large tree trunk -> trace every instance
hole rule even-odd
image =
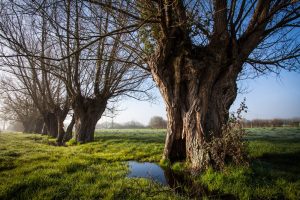
[[[186,8],[182,1],[178,1],[174,4],[164,3],[159,4],[160,12],[164,14],[161,21],[157,27],[153,25],[152,30],[159,29],[159,35],[153,34],[157,42],[154,53],[149,57],[148,64],[151,70],[151,74],[159,89],[164,99],[167,109],[168,122],[167,133],[163,158],[172,162],[185,160],[189,162],[192,169],[198,171],[204,169],[208,166],[214,164],[208,149],[206,146],[215,137],[221,136],[222,131],[222,127],[227,121],[229,115],[228,111],[237,94],[236,79],[242,67],[241,60],[236,38],[231,38],[227,30],[226,21],[226,12],[221,11],[225,1],[217,1],[216,7],[218,19],[212,31],[211,35],[210,31],[202,33],[212,36],[200,45],[194,43],[197,39],[191,37],[191,28],[187,22],[190,18],[186,14]]]
[[[174,84],[166,85],[161,90],[166,103],[167,109],[168,124],[166,140],[164,152],[164,158],[168,159],[172,162],[186,160],[190,162],[192,169],[197,170],[203,169],[212,164],[210,160],[210,156],[205,144],[210,142],[212,136],[216,137],[220,136],[223,125],[227,122],[230,106],[233,102],[236,96],[236,85],[234,77],[231,79],[229,73],[227,76],[221,75],[225,78],[219,77],[209,76],[205,78],[205,82],[201,82],[201,80],[193,80],[191,79],[183,81],[178,91],[174,92]]]
[[[208,51],[216,54],[207,55],[207,49],[194,49],[188,45],[182,40],[178,39],[179,36],[174,36],[176,41],[166,49],[164,48],[157,55],[157,59],[152,63],[151,70],[154,79],[158,86],[166,104],[168,121],[167,133],[163,158],[173,162],[185,160],[189,162],[192,169],[198,171],[204,169],[208,166],[213,165],[206,144],[211,141],[212,136],[217,137],[221,135],[223,125],[226,123],[229,115],[229,109],[236,97],[237,91],[236,81],[240,68],[229,62],[223,60],[224,55],[217,49]],[[177,44],[177,41],[184,42]]]
[[[73,103],[72,107],[73,107],[75,122],[75,138],[77,142],[82,143],[90,142],[94,140],[94,133],[96,125],[98,121],[101,117],[106,107],[107,101],[95,99],[81,97],[77,97]]]
[[[47,113],[43,115],[45,124],[47,131],[48,135],[53,137],[56,138],[58,134],[58,122],[57,117],[54,113],[48,112],[50,113]]]

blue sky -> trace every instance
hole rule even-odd
[[[246,97],[246,104],[248,107],[248,112],[242,116],[248,119],[261,118],[265,119],[278,118],[287,118],[300,117],[300,73],[283,71],[280,76],[272,75],[264,76],[254,79],[246,80],[242,82],[243,87],[247,89],[247,93],[239,94],[231,109],[233,112],[238,108],[241,101]],[[120,108],[124,111],[120,111],[118,116],[113,121],[122,123],[133,120],[138,121],[146,125],[152,116],[161,116],[166,118],[165,106],[159,93],[156,91],[158,97],[156,103],[142,102],[131,99],[120,102]],[[107,121],[111,121],[111,119],[103,117],[99,122]]]
[[[264,76],[256,79],[244,81],[243,85],[248,88],[248,93],[239,95],[231,109],[236,110],[236,109],[243,98],[246,97],[246,104],[248,107],[248,113],[244,115],[247,119],[262,118],[266,119],[275,118],[287,118],[300,117],[300,73],[283,71],[279,76],[274,75]]]

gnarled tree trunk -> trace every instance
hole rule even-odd
[[[203,77],[190,75],[188,80],[181,80],[180,87],[176,88],[175,84],[161,84],[161,89],[167,108],[168,126],[164,154],[164,158],[170,160],[171,162],[187,160],[191,163],[191,167],[196,170],[205,169],[210,163],[210,157],[209,153],[205,147],[205,143],[210,142],[212,134],[216,137],[221,134],[222,127],[226,122],[228,118],[230,105],[232,104],[236,96],[237,92],[235,80],[235,73],[228,72],[224,74],[224,72],[217,76],[212,75],[205,75],[205,82]],[[213,70],[208,73],[214,73]],[[215,73],[219,73],[217,69]],[[163,77],[167,80],[167,77]]]
[[[94,99],[82,97],[77,97],[73,103],[72,107],[73,107],[75,122],[75,138],[77,142],[82,143],[90,142],[94,140],[94,133],[96,125],[98,121],[102,115],[105,110],[107,102],[106,100],[99,101],[98,99]]]
[[[63,140],[65,136],[64,121],[69,111],[69,104],[65,104],[63,108],[59,107],[60,106],[55,107],[54,111],[55,117],[56,115],[57,125],[57,135],[56,139],[57,145],[62,146],[64,142]]]
[[[209,152],[205,146],[211,141],[212,135],[218,137],[221,133],[223,125],[227,122],[230,107],[236,97],[237,91],[236,80],[241,67],[227,59],[223,52],[218,49],[196,49],[189,45],[190,43],[179,34],[173,37],[176,38],[170,46],[164,46],[157,56],[151,67],[151,71],[154,79],[158,86],[166,104],[168,121],[167,133],[163,158],[173,162],[186,160],[191,164],[191,168],[197,171],[205,169],[208,166],[213,164],[210,158]]]
[[[57,115],[56,117],[55,113],[47,112],[49,113],[44,114],[43,116],[44,120],[48,135],[53,137],[56,138],[58,134],[58,124]]]
[[[192,36],[193,29],[189,24],[190,16],[187,15],[186,8],[183,1],[177,1],[171,4],[168,1],[157,4],[162,14],[159,25],[152,25],[152,34],[157,42],[154,49],[155,53],[150,55],[148,61],[152,76],[161,92],[167,108],[168,124],[163,158],[172,162],[185,160],[189,162],[192,169],[197,171],[205,169],[208,165],[214,165],[210,151],[206,148],[207,144],[211,142],[214,137],[221,136],[223,126],[227,121],[229,115],[228,110],[236,97],[237,91],[236,81],[238,75],[242,68],[243,57],[240,52],[236,38],[230,36],[226,22],[227,17],[226,12],[226,1],[214,1],[215,5],[214,9],[219,10],[213,14],[215,22],[212,30],[202,32],[209,37],[205,40],[201,44],[197,44],[197,39]]]

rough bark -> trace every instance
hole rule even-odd
[[[161,35],[158,40],[154,55],[151,56],[148,63],[153,77],[162,95],[166,105],[167,110],[168,124],[163,158],[172,162],[185,160],[189,162],[192,169],[198,171],[204,169],[208,166],[213,164],[205,144],[209,143],[213,137],[218,137],[221,133],[222,127],[226,122],[228,118],[228,111],[236,96],[237,92],[236,82],[237,76],[241,69],[242,65],[237,55],[238,53],[236,41],[230,38],[226,28],[226,14],[223,8],[225,1],[221,1],[216,5],[216,9],[221,11],[221,13],[216,13],[215,18],[221,18],[214,28],[214,33],[208,45],[204,46],[200,46],[194,45],[191,39],[184,5],[180,1],[171,6],[164,4],[160,9],[167,12],[160,25]]]
[[[205,147],[205,143],[210,142],[212,134],[216,137],[220,135],[222,127],[227,121],[230,107],[236,97],[237,91],[236,82],[237,76],[240,71],[241,67],[238,62],[233,62],[232,55],[228,55],[226,48],[229,43],[214,43],[207,47],[194,47],[183,29],[170,32],[171,36],[160,42],[160,50],[158,50],[156,56],[150,65],[153,77],[160,90],[165,102],[167,109],[168,124],[167,133],[163,158],[172,162],[186,160],[191,163],[191,168],[198,171],[212,165],[209,153]],[[170,37],[175,39],[169,39]]]
[[[168,126],[164,154],[164,158],[168,159],[172,162],[186,160],[190,162],[193,169],[198,170],[206,168],[210,163],[209,153],[205,147],[205,143],[210,142],[211,136],[217,136],[221,134],[221,129],[228,119],[229,109],[235,98],[237,93],[236,82],[236,78],[237,72],[231,71],[229,66],[227,70],[220,72],[220,67],[209,66],[212,68],[204,72],[200,75],[185,71],[180,74],[189,74],[188,79],[181,76],[179,87],[167,80],[172,80],[176,81],[176,77],[164,76],[157,78],[156,81],[159,82],[160,90],[163,95],[167,108]],[[201,62],[194,59],[193,64],[200,64]],[[186,67],[178,66],[174,63],[175,67],[186,69]],[[186,62],[184,62],[187,67]]]
[[[50,112],[43,115],[43,116],[48,135],[52,137],[56,138],[58,134],[58,123],[57,116],[53,113]]]
[[[82,97],[77,97],[73,103],[72,107],[73,107],[75,122],[75,138],[77,142],[82,143],[90,142],[94,140],[94,133],[96,125],[98,121],[102,115],[105,110],[107,102],[106,100],[101,100]]]

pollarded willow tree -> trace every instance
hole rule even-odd
[[[237,95],[237,80],[240,75],[250,76],[272,72],[278,72],[282,69],[292,70],[299,69],[299,56],[300,50],[299,39],[300,3],[296,0],[235,0],[231,1],[217,0],[192,1],[188,0],[138,0],[127,3],[130,11],[116,8],[110,1],[90,0],[92,2],[111,10],[125,14],[132,21],[142,21],[146,24],[139,30],[144,42],[141,45],[153,77],[164,99],[167,109],[168,127],[163,157],[171,162],[185,160],[191,163],[191,168],[195,170],[205,169],[209,165],[214,165],[210,155],[204,144],[211,142],[212,138],[222,136],[222,128],[227,122],[229,115],[229,109]]]
[[[45,15],[35,12],[29,9],[26,4],[17,4],[21,2],[7,2],[2,6],[0,18],[1,19],[0,28],[0,42],[1,48],[0,52],[1,56],[1,70],[6,72],[10,77],[14,77],[14,82],[8,83],[12,88],[15,82],[21,89],[26,90],[27,95],[32,101],[42,117],[48,134],[53,137],[57,137],[58,144],[62,143],[65,132],[63,123],[70,109],[70,103],[65,86],[60,78],[57,77],[60,75],[51,73],[57,68],[58,63],[45,58],[50,56],[56,53],[54,48],[51,43],[50,32],[50,26]]]
[[[107,107],[110,102],[115,101],[123,96],[132,97],[139,99],[149,99],[149,91],[152,87],[152,84],[146,84],[150,74],[139,67],[140,63],[136,62],[136,55],[128,51],[125,47],[130,45],[130,34],[124,32],[120,32],[116,35],[112,34],[104,35],[112,31],[120,29],[127,25],[126,17],[121,13],[118,13],[117,16],[113,16],[107,11],[96,5],[89,5],[90,14],[81,16],[79,21],[80,25],[85,27],[85,31],[79,31],[75,29],[75,34],[81,39],[85,34],[89,35],[94,34],[103,36],[100,40],[89,46],[89,47],[75,55],[75,59],[78,59],[78,66],[72,69],[72,74],[79,76],[74,80],[73,89],[73,98],[72,107],[74,111],[75,119],[75,132],[76,140],[80,142],[88,142],[94,140],[94,135],[95,127],[98,121],[102,116]],[[79,48],[79,38],[75,43]]]
[[[146,100],[150,97],[149,91],[152,87],[152,84],[148,84],[147,80],[150,76],[148,71],[141,70],[141,63],[136,58],[136,53],[129,51],[127,47],[135,48],[136,43],[131,42],[131,39],[133,30],[129,30],[131,25],[126,19],[126,15],[119,12],[112,13],[98,5],[83,1],[76,0],[76,1],[67,0],[65,1],[44,1],[26,2],[26,5],[30,7],[41,15],[47,16],[47,23],[51,25],[49,33],[51,38],[50,46],[55,49],[56,55],[45,56],[45,60],[51,60],[58,63],[59,68],[53,69],[52,73],[59,74],[59,79],[63,81],[67,89],[75,119],[75,132],[74,136],[77,142],[83,143],[93,141],[95,128],[97,123],[110,103],[125,96]],[[123,4],[119,4],[120,9],[126,2]]]
[[[124,12],[112,12],[98,5],[79,0],[49,1],[40,0],[36,1],[23,0],[25,1],[4,1],[0,14],[2,21],[0,25],[0,43],[3,47],[1,54],[3,66],[8,66],[10,72],[25,85],[37,106],[44,117],[49,131],[55,133],[60,144],[64,136],[63,122],[67,114],[70,104],[73,110],[75,120],[75,139],[79,142],[88,142],[94,140],[94,133],[96,124],[110,103],[125,96],[139,99],[148,100],[150,96],[148,92],[153,86],[147,82],[150,73],[141,69],[143,64],[137,59],[138,55],[133,51],[129,51],[128,48],[134,49],[136,45],[131,39],[139,26],[143,25],[142,21],[132,25]],[[119,9],[124,8],[126,1],[117,5]],[[50,119],[44,113],[51,114]],[[38,101],[41,96],[43,101]]]
[[[26,89],[19,87],[11,78],[7,78],[1,77],[0,82],[0,100],[2,105],[0,109],[1,114],[0,118],[3,117],[10,121],[19,122],[23,125],[23,132],[28,133],[42,133],[43,126],[44,122],[38,110],[30,97],[26,92]]]
[[[276,70],[280,68],[291,69],[299,66],[299,43],[296,38],[299,33],[295,29],[299,26],[300,12],[300,4],[295,1],[265,1],[261,0],[247,1],[235,1],[217,0],[215,1],[161,1],[157,3],[153,1],[147,1],[148,9],[154,8],[159,10],[160,22],[149,26],[152,32],[156,47],[148,62],[154,79],[157,84],[166,103],[169,124],[164,153],[164,157],[173,161],[186,159],[190,162],[193,169],[204,169],[208,164],[212,164],[210,156],[204,147],[204,142],[209,142],[211,134],[217,136],[222,134],[222,126],[228,121],[229,109],[237,95],[237,79],[248,64],[256,71],[263,73],[269,70]]]

